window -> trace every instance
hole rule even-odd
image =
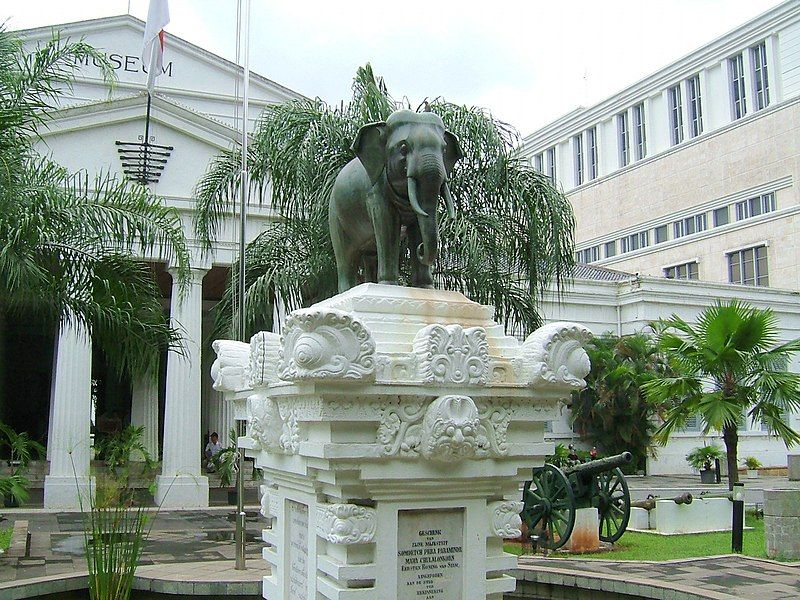
[[[604,247],[605,257],[607,258],[615,256],[617,252],[617,247],[616,240],[614,240],[609,242],[605,243]]]
[[[703,133],[702,110],[700,79],[699,74],[688,79],[687,83],[689,102],[689,133],[690,137],[695,137]]]
[[[673,225],[673,229],[674,237],[677,238],[703,231],[707,228],[707,217],[706,213],[702,213],[674,222]]]
[[[729,206],[724,206],[713,211],[714,226],[717,227],[728,224],[729,222]]]
[[[590,263],[599,260],[599,256],[600,246],[596,245],[586,249],[582,250],[576,252],[576,262],[581,263]]]
[[[685,426],[681,429],[684,431],[700,431],[701,427],[700,426],[700,420],[698,415],[695,414],[687,418]]]
[[[753,72],[753,82],[755,98],[755,110],[760,110],[767,107],[770,101],[769,96],[769,91],[766,50],[766,44],[763,42],[750,49]]]
[[[637,160],[643,159],[646,155],[646,138],[645,123],[644,104],[641,103],[633,107],[634,133],[634,140],[635,156]]]
[[[648,230],[627,236],[621,239],[621,249],[622,253],[634,251],[649,246],[649,239]]]
[[[546,150],[547,164],[547,174],[552,184],[556,186],[556,158],[555,147],[552,147]]]
[[[619,166],[623,167],[628,165],[630,159],[629,136],[628,115],[626,111],[617,115],[618,140],[619,142]]]
[[[668,229],[667,225],[662,225],[654,229],[654,243],[657,244],[667,241],[668,237]]]
[[[544,156],[542,152],[534,156],[534,168],[537,172],[542,173],[544,172],[544,166],[543,168],[544,160]]]
[[[664,269],[664,276],[671,279],[698,280],[698,262],[689,262],[687,263],[673,266]]]
[[[746,115],[746,99],[744,73],[743,55],[739,54],[729,60],[730,81],[731,85],[732,112],[734,120],[741,118]]]
[[[757,286],[768,286],[767,250],[765,246],[761,246],[733,252],[728,254],[729,276],[730,283]]]
[[[586,136],[587,134],[587,148],[588,170],[588,180],[594,180],[598,175],[598,166],[597,139],[596,128],[587,129]]]
[[[768,193],[736,203],[735,207],[737,220],[741,220],[754,217],[766,213],[772,212],[776,210],[776,203],[774,193]]]
[[[572,137],[574,168],[574,177],[575,185],[578,186],[582,184],[584,180],[583,149],[582,137],[580,134]]]
[[[668,99],[670,115],[671,141],[671,145],[676,145],[683,141],[683,119],[682,112],[681,89],[679,84],[668,89]]]

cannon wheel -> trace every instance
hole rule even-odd
[[[525,483],[523,491],[523,509],[521,515],[528,528],[529,536],[538,535],[537,545],[554,550],[564,545],[571,535],[575,522],[575,501],[572,487],[563,472],[555,466],[547,464],[542,467],[533,469],[532,480]]]
[[[627,527],[630,515],[630,498],[629,489],[623,473],[618,467],[610,471],[598,474],[597,483],[599,526],[599,536],[602,541],[614,543],[623,535]]]

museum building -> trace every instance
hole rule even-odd
[[[168,148],[163,168],[151,189],[179,212],[192,253],[191,288],[182,298],[175,292],[170,266],[154,256],[141,256],[155,268],[166,308],[184,336],[185,355],[166,354],[158,382],[120,380],[104,366],[103,358],[80,333],[64,326],[57,335],[33,321],[6,323],[7,397],[26,399],[0,407],[0,419],[36,438],[47,438],[49,470],[44,482],[46,508],[77,507],[76,476],[82,486],[90,486],[91,429],[130,423],[145,426],[145,446],[163,461],[156,497],[166,507],[200,507],[208,505],[208,482],[201,468],[202,445],[211,431],[218,431],[226,444],[233,416],[211,385],[210,311],[223,294],[238,240],[237,219],[231,214],[211,251],[204,253],[192,227],[194,186],[212,159],[238,141],[241,125],[240,68],[235,64],[168,33],[164,69],[152,98],[149,142]],[[76,82],[42,134],[38,148],[75,174],[72,185],[88,185],[84,175],[106,170],[124,176],[122,146],[143,142],[147,102],[146,77],[140,58],[144,22],[127,15],[18,31],[30,49],[60,30],[62,37],[82,38],[106,53],[119,79],[112,91],[102,80],[97,66],[88,61],[81,66]],[[558,303],[554,297],[542,307],[548,319],[583,322],[595,333],[625,333],[643,328],[652,319],[677,311],[690,319],[717,298],[745,298],[760,306],[772,306],[779,314],[785,339],[800,337],[800,302],[796,293],[770,287],[745,288],[725,283],[669,280],[624,262],[612,263],[598,257],[597,263],[614,268],[580,267],[575,282]],[[765,35],[770,104],[727,125],[712,125],[717,117],[706,116],[704,133],[659,152],[655,121],[647,121],[651,154],[619,170],[611,168],[609,139],[598,113],[594,146],[596,176],[576,186],[560,179],[574,205],[586,193],[615,194],[614,202],[597,201],[608,209],[592,209],[597,221],[621,222],[615,206],[640,208],[641,198],[603,190],[617,178],[638,177],[637,171],[685,148],[691,165],[696,147],[750,125],[758,135],[791,136],[798,124],[788,122],[773,132],[765,118],[797,119],[796,101],[788,99],[789,76],[777,80],[776,41]],[[783,137],[762,144],[766,165],[759,170],[759,183],[740,186],[774,194],[775,209],[749,218],[744,225],[774,231],[778,222],[788,230],[798,203],[793,184],[797,143]],[[524,151],[552,164],[554,176],[566,171],[573,134],[566,123],[551,127],[552,133],[527,137]],[[252,72],[250,82],[250,128],[263,107],[303,96]],[[653,472],[681,472],[689,468],[682,460],[686,445],[707,442],[696,429],[677,436],[648,467]],[[741,184],[737,174],[720,162],[721,151],[707,149],[708,177],[699,169],[693,179],[719,177],[720,182],[707,182],[708,193],[734,205],[738,196],[711,191]],[[741,450],[758,456],[768,465],[785,464],[786,448],[752,423]],[[267,203],[249,208],[246,238],[250,241],[275,217]],[[779,6],[769,22],[786,23],[797,14],[797,2]],[[565,419],[552,424],[552,438],[564,441],[575,438]],[[580,205],[576,205],[579,249],[586,250],[587,228]],[[687,241],[700,242],[705,231],[668,241],[664,248],[679,251]],[[664,172],[661,196],[686,191],[687,182],[670,183]],[[742,236],[733,208],[730,221],[718,233]],[[689,176],[669,160],[656,168],[673,170],[670,181]],[[771,156],[780,142],[788,155],[780,161]],[[733,36],[747,48],[755,47],[754,37]],[[689,198],[674,201],[677,211],[688,211]],[[575,125],[583,143],[588,144],[587,127]],[[654,93],[642,93],[647,108],[656,101]],[[619,189],[638,189],[641,183],[634,178]],[[753,234],[768,247],[773,235]],[[769,255],[771,269],[782,263]],[[779,32],[775,25],[763,25],[764,30]],[[646,256],[643,248],[627,257]],[[653,175],[641,179],[653,186]],[[655,205],[644,212],[655,215]],[[710,105],[704,115],[715,114]],[[796,85],[800,91],[800,68]]]

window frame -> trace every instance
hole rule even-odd
[[[737,120],[743,118],[747,113],[747,101],[745,75],[744,60],[744,56],[742,52],[728,59],[729,71],[729,85],[731,104],[731,111],[732,120]]]
[[[597,131],[595,126],[586,130],[587,138],[587,148],[588,168],[587,173],[589,181],[596,179],[598,175],[598,163],[597,140]]]
[[[644,102],[641,102],[633,106],[632,111],[633,115],[634,151],[635,160],[641,160],[647,157],[646,132],[646,120]]]
[[[581,133],[572,137],[573,162],[574,164],[574,182],[576,187],[582,185],[584,182],[584,162],[583,141]]]
[[[669,279],[694,281],[699,280],[699,265],[697,260],[694,260],[669,266],[663,268],[663,273],[665,278]]]
[[[755,287],[769,287],[769,271],[767,246],[763,244],[736,250],[727,253],[729,283],[740,285],[747,285]],[[752,264],[752,277],[748,277],[747,269],[748,264]],[[752,258],[748,258],[747,253],[751,253]],[[738,274],[738,277],[734,277],[735,270]],[[761,263],[763,262],[763,274]]]
[[[616,115],[617,125],[618,152],[619,166],[621,168],[628,166],[630,163],[630,136],[628,114],[627,110]]]
[[[556,146],[552,146],[545,151],[546,157],[546,167],[547,171],[546,175],[550,180],[552,185],[555,186],[556,184],[557,173],[556,156]]]
[[[681,143],[684,139],[683,124],[682,104],[681,87],[679,83],[667,89],[669,115],[670,119],[670,133],[671,145],[674,146]]]
[[[770,105],[769,84],[769,76],[766,44],[766,40],[762,42],[750,47],[751,71],[754,102],[754,111],[762,110]]]
[[[690,138],[697,137],[703,133],[702,106],[702,94],[701,90],[700,73],[686,79],[688,95],[689,121],[689,134]]]

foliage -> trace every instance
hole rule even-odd
[[[132,509],[118,504],[113,506],[92,506],[86,517],[86,525],[84,529],[84,541],[89,574],[89,590],[91,600],[126,600],[130,597],[134,574],[141,556],[146,535],[147,514],[142,507]]]
[[[238,454],[238,450],[236,442],[237,438],[236,430],[232,427],[229,433],[230,444],[219,452],[211,457],[211,461],[216,471],[220,476],[220,486],[227,487],[231,486],[238,472],[238,466],[237,462]]]
[[[757,458],[752,456],[748,456],[743,461],[747,469],[752,470],[756,470],[763,467],[763,465]]]
[[[9,548],[13,532],[13,527],[9,527],[7,528],[0,528],[0,550],[5,550]]]
[[[455,219],[443,214],[440,218],[440,254],[433,273],[436,286],[461,291],[477,302],[495,306],[497,319],[524,334],[538,325],[537,301],[553,282],[561,286],[568,278],[573,265],[573,211],[564,196],[514,152],[519,140],[517,132],[484,109],[457,105],[438,98],[429,103],[430,109],[442,118],[447,128],[459,138],[465,158],[457,163],[448,182],[457,206]],[[328,199],[337,173],[355,156],[350,146],[362,124],[385,120],[394,109],[410,106],[407,100],[397,102],[389,93],[382,78],[375,77],[370,64],[358,69],[353,85],[353,98],[349,103],[331,107],[320,100],[295,100],[265,108],[247,151],[252,195],[264,203],[267,189],[278,218],[246,248],[247,323],[249,331],[271,327],[275,302],[279,299],[288,311],[335,295],[337,280],[328,224]],[[196,187],[197,207],[195,225],[198,238],[210,247],[237,197],[240,174],[241,148],[232,148],[215,159]],[[232,320],[237,268],[232,268],[233,281],[217,312],[219,329],[229,329]],[[407,282],[410,276],[406,265],[400,276]]]
[[[713,444],[708,446],[697,447],[691,450],[686,456],[686,460],[694,469],[701,470],[707,470],[712,468],[712,464],[718,459],[722,461],[725,457],[725,451]]]
[[[778,437],[790,446],[800,441],[800,435],[790,427],[785,415],[800,410],[800,376],[785,369],[792,355],[800,349],[800,339],[778,344],[778,321],[771,309],[761,310],[736,301],[727,304],[717,303],[701,312],[694,327],[675,315],[656,324],[659,347],[666,355],[674,372],[645,384],[648,398],[655,402],[671,404],[663,423],[655,436],[664,444],[674,430],[684,427],[691,416],[699,415],[704,423],[704,433],[715,431],[722,432],[727,458],[729,489],[738,479],[738,428],[745,414],[755,422],[765,424],[769,433]]]
[[[11,499],[18,505],[25,503],[29,497],[29,482],[26,475],[30,461],[42,457],[46,454],[46,449],[42,444],[30,438],[27,432],[16,432],[12,427],[0,422],[0,448],[7,447],[9,451],[9,464],[13,470],[9,476],[0,477],[0,496]]]
[[[608,560],[655,561],[675,560],[696,557],[725,555],[731,553],[731,532],[705,533],[664,536],[641,532],[627,531],[613,547],[611,552],[606,550],[596,553],[573,555],[566,553],[553,554],[553,558],[574,558],[581,560],[588,558],[600,558]],[[746,516],[746,528],[743,534],[743,555],[766,559],[766,551],[763,519],[757,519],[753,513],[748,512]],[[524,549],[520,546],[505,545],[504,550],[520,555]]]
[[[131,484],[134,477],[152,479],[150,487],[152,492],[155,484],[153,477],[157,467],[157,463],[150,455],[142,440],[145,427],[129,425],[118,432],[105,438],[96,444],[97,456],[105,461],[109,478],[108,492],[128,495],[127,502],[132,501],[134,490]]]
[[[179,281],[187,282],[189,256],[179,217],[141,185],[119,181],[108,173],[101,173],[81,184],[67,170],[35,152],[38,129],[47,125],[63,91],[70,88],[77,65],[88,56],[109,82],[113,80],[113,69],[104,55],[85,43],[62,40],[58,35],[32,52],[25,51],[20,40],[0,27],[0,311],[12,314],[35,312],[39,320],[75,322],[85,327],[119,372],[139,374],[156,370],[160,350],[177,343],[178,334],[170,328],[163,313],[160,294],[148,267],[131,256],[133,252],[165,258],[177,268]]]
[[[545,459],[545,463],[554,465],[562,470],[587,461],[591,459],[589,452],[581,450],[575,449],[571,443],[569,448],[560,443],[555,446],[554,454]]]
[[[645,469],[648,452],[652,452],[652,435],[655,431],[654,418],[663,408],[663,402],[649,400],[645,395],[642,388],[646,383],[668,372],[667,366],[662,359],[652,338],[643,332],[620,337],[608,334],[593,339],[586,347],[591,363],[591,370],[586,379],[587,387],[573,394],[571,409],[572,419],[581,435],[609,456],[629,451],[633,454],[633,460],[627,468],[641,470]]]

